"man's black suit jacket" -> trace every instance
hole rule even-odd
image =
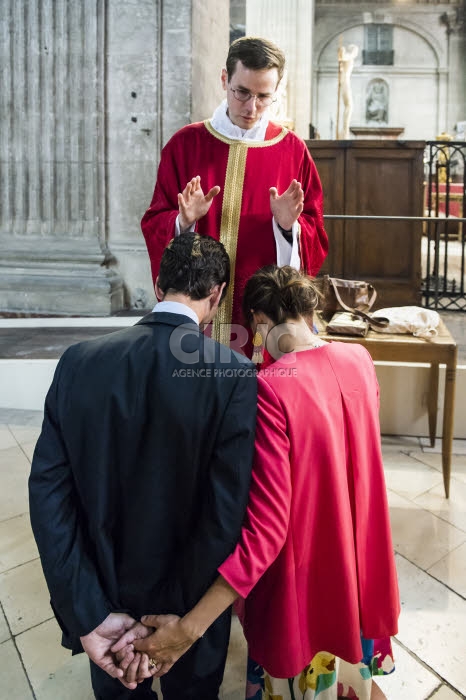
[[[43,427],[34,454],[29,484],[31,520],[55,614],[64,633],[64,644],[79,652],[79,638],[97,627],[111,611],[127,611],[137,618],[146,613],[185,613],[215,579],[217,566],[231,553],[238,539],[248,497],[253,449],[257,392],[254,367],[247,359],[204,336],[187,316],[162,312],[147,315],[133,327],[69,347],[60,360],[46,400]]]

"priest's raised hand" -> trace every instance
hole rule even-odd
[[[279,195],[276,187],[271,187],[269,191],[270,193],[270,204],[271,210],[276,222],[280,228],[289,231],[297,220],[303,210],[304,204],[304,193],[300,183],[295,179],[293,179],[286,191]]]
[[[196,176],[187,183],[182,193],[178,193],[179,219],[180,230],[183,232],[190,230],[194,223],[207,214],[210,208],[213,199],[220,191],[220,186],[214,186],[204,196],[200,181],[200,176]]]

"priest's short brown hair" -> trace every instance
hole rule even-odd
[[[230,81],[236,69],[237,62],[240,61],[247,68],[253,70],[266,70],[276,68],[278,72],[279,83],[283,76],[285,64],[285,56],[282,50],[272,42],[266,39],[258,37],[249,36],[236,39],[230,46],[226,62],[226,66],[228,77],[228,81]]]

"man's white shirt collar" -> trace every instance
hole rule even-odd
[[[263,114],[255,125],[251,129],[243,130],[232,122],[227,114],[227,100],[225,99],[216,109],[210,121],[213,128],[222,135],[235,140],[243,140],[264,141],[267,128],[269,121],[265,113]]]
[[[161,301],[156,304],[152,312],[165,312],[177,314],[187,316],[193,320],[199,326],[199,319],[195,311],[188,306],[180,302],[172,301]]]

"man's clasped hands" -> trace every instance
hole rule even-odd
[[[118,678],[125,687],[134,690],[140,682],[151,677],[159,677],[168,672],[173,665],[189,648],[196,640],[177,615],[145,615],[139,622],[126,613],[110,613],[107,617],[96,629],[80,639],[84,650],[92,661],[114,678]]]

